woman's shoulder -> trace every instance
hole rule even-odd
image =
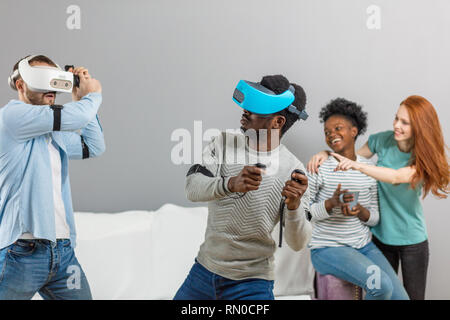
[[[371,135],[370,134],[369,139],[376,139],[380,141],[390,140],[394,138],[394,134],[393,130],[387,130],[385,131],[379,132]]]
[[[393,144],[395,144],[394,133],[392,130],[387,130],[370,135],[368,141],[368,145],[370,149],[373,153],[379,153],[381,149],[388,147]]]

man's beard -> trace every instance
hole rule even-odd
[[[32,105],[44,105],[45,103],[43,94],[39,92],[35,92],[28,90],[26,94],[26,98],[29,100]]]
[[[45,98],[46,93],[38,92],[27,90],[25,95],[32,105],[49,105],[54,103],[55,101],[55,99],[53,99],[53,102],[49,102],[48,99]]]

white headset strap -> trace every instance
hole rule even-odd
[[[10,76],[11,79],[15,78],[19,73],[18,69],[14,70],[12,74]]]
[[[14,78],[16,78],[19,74],[19,72],[18,67],[17,69],[13,71],[13,72],[10,76],[9,78],[9,82],[13,82]],[[32,59],[38,55],[30,55],[30,56],[23,59],[21,61],[25,59],[28,61]],[[20,64],[20,61],[19,62]]]
[[[14,86],[15,88],[14,80],[19,74],[19,72],[18,67],[17,69],[13,71],[13,73],[9,76],[8,81],[8,82],[11,87]],[[35,57],[41,55],[39,54],[37,55],[30,55],[30,56],[23,59],[21,61],[25,59],[27,60],[27,62],[29,61]],[[55,63],[58,68],[62,70],[60,66],[59,65]]]
[[[35,57],[38,56],[42,55],[40,54],[36,55],[32,55],[24,59],[28,59],[26,60],[29,61]],[[62,70],[60,66],[56,63],[55,64],[57,67],[58,68]]]

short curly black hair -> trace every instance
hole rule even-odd
[[[362,106],[350,101],[343,98],[337,98],[330,101],[326,106],[322,108],[319,114],[319,117],[322,123],[326,122],[331,116],[338,115],[342,116],[346,118],[358,129],[358,133],[355,139],[360,135],[365,133],[367,128],[367,112],[362,111]]]
[[[280,94],[288,90],[290,85],[294,86],[295,92],[294,94],[295,98],[292,104],[294,106],[300,111],[304,111],[306,104],[306,93],[302,87],[294,83],[289,83],[288,79],[282,75],[268,75],[263,77],[260,83],[263,86],[277,94]],[[288,111],[285,109],[274,114],[283,116],[286,118],[286,122],[281,130],[281,136],[283,136],[288,129],[299,119],[297,115]]]

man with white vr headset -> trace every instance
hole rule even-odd
[[[282,75],[264,76],[259,84],[242,80],[237,84],[232,100],[244,109],[241,120],[241,131],[245,134],[237,134],[225,132],[214,138],[204,151],[202,162],[191,167],[187,174],[185,190],[189,201],[208,201],[208,220],[205,238],[189,274],[173,299],[190,299],[201,300],[212,299],[235,300],[247,299],[258,300],[273,300],[274,272],[274,255],[276,244],[271,234],[276,224],[280,222],[279,247],[283,239],[281,231],[285,228],[285,239],[289,247],[296,251],[305,247],[311,236],[311,226],[308,220],[309,206],[309,195],[308,182],[303,165],[279,140],[294,123],[301,119],[306,120],[307,116],[305,111],[306,95],[300,85],[292,84]]]
[[[31,299],[37,291],[45,299],[92,299],[91,292],[85,275],[74,254],[76,236],[68,170],[68,159],[84,159],[98,156],[103,153],[105,148],[103,132],[98,119],[97,112],[102,100],[100,82],[89,75],[88,70],[82,67],[75,68],[70,72],[66,72],[46,56],[34,55],[20,60],[14,67],[8,81],[11,88],[18,91],[18,100],[12,100],[0,109],[0,299]],[[55,105],[56,93],[72,93],[72,102],[61,105]]]

